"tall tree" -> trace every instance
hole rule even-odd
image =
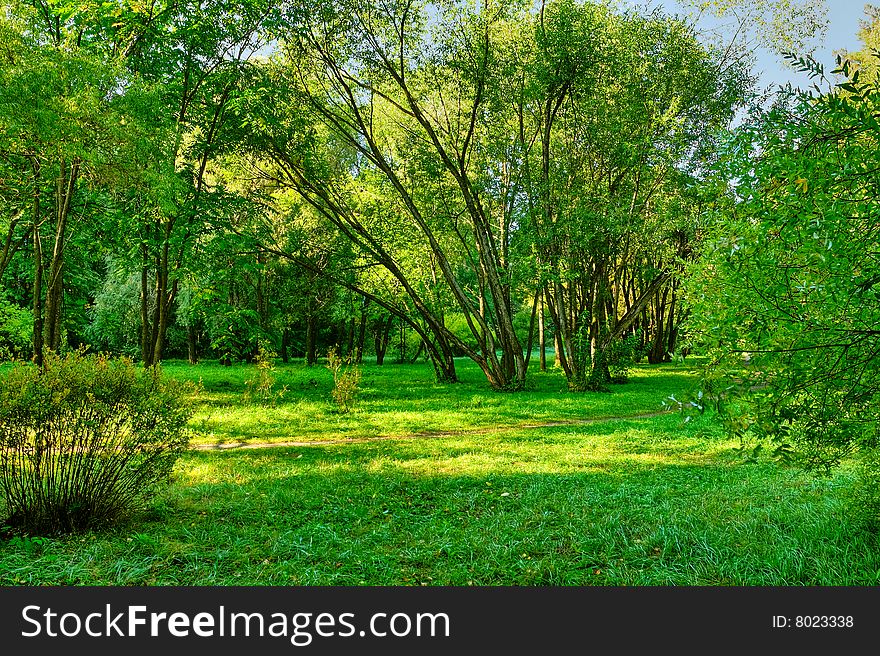
[[[493,40],[497,22],[490,11],[470,10],[457,5],[443,6],[433,23],[435,48],[428,37],[428,10],[412,2],[378,6],[356,0],[324,4],[318,13],[302,7],[296,11],[279,73],[298,94],[297,106],[304,106],[337,148],[346,148],[350,168],[326,162],[321,176],[307,169],[308,161],[288,143],[272,142],[268,154],[278,166],[278,179],[301,193],[317,210],[353,240],[375,262],[384,267],[402,287],[417,312],[421,333],[442,378],[454,379],[453,345],[477,362],[494,388],[518,388],[526,376],[522,346],[513,327],[507,219],[491,216],[492,199],[485,189],[480,150],[485,141],[485,113],[489,95],[485,89],[493,82]],[[400,261],[403,256],[378,237],[373,219],[396,222],[396,230],[430,254],[429,268],[464,318],[478,348],[473,348],[446,327],[440,312],[426,298]],[[381,191],[381,202],[356,197],[357,187],[366,184]],[[315,141],[300,144],[311,149],[313,166]],[[469,275],[475,282],[470,289],[463,282]]]
[[[573,389],[600,389],[610,378],[608,363],[610,346],[637,322],[651,299],[668,298],[677,248],[664,262],[658,258],[658,243],[678,239],[679,233],[664,214],[662,198],[682,194],[711,152],[715,136],[728,123],[743,92],[744,77],[738,68],[721,69],[720,55],[704,48],[687,25],[656,12],[649,16],[615,14],[605,7],[562,0],[543,4],[532,28],[535,34],[532,48],[515,50],[513,56],[528,61],[519,78],[511,79],[509,95],[515,102],[517,144],[522,157],[528,201],[526,216],[533,236],[539,278],[548,311],[557,329],[557,358]]]
[[[15,177],[16,197],[13,202],[18,217],[28,213],[33,247],[33,279],[32,292],[34,360],[42,364],[43,348],[56,350],[61,346],[66,257],[71,240],[88,209],[88,199],[83,194],[83,182],[100,176],[117,147],[119,115],[116,107],[123,79],[122,70],[81,46],[81,41],[72,39],[77,25],[69,20],[49,20],[45,14],[58,8],[37,4],[36,9],[23,5],[3,19],[4,56],[0,62],[0,149],[8,171]],[[27,211],[22,204],[25,194],[29,198]]]
[[[848,79],[827,93],[782,92],[772,108],[742,127],[718,170],[717,190],[721,199],[711,214],[713,230],[689,276],[688,295],[693,308],[692,331],[711,352],[712,366],[707,377],[707,389],[730,418],[732,428],[743,438],[755,437],[770,444],[778,456],[794,456],[810,467],[829,467],[854,450],[875,448],[880,437],[880,312],[880,224],[875,210],[880,193],[877,113],[880,108],[880,87],[875,80],[858,78],[850,61],[839,69]],[[821,67],[806,59],[792,59],[815,78],[823,75]]]

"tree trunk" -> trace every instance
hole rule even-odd
[[[141,246],[142,262],[141,268],[140,287],[141,341],[141,352],[144,365],[147,367],[151,359],[150,349],[152,344],[149,317],[149,285],[148,252],[146,243],[142,242]]]
[[[195,326],[191,324],[187,328],[187,335],[188,357],[189,363],[193,365],[197,364],[198,362],[197,336]]]
[[[283,362],[283,363],[287,364],[289,361],[289,355],[288,351],[290,335],[290,332],[288,326],[283,329],[280,348],[280,356]]]
[[[355,363],[362,363],[365,342],[367,319],[367,309],[369,305],[369,299],[364,298],[361,310],[361,314],[357,334],[357,338],[355,348]]]
[[[398,332],[398,353],[397,364],[403,364],[406,360],[407,341],[406,336],[406,325],[400,324]]]
[[[454,383],[458,381],[454,358],[451,350],[445,348],[439,355],[430,350],[431,359],[435,370],[435,376],[438,383]]]
[[[544,372],[547,368],[546,359],[546,342],[545,331],[543,291],[541,289],[539,300],[538,321],[539,343],[539,357],[540,371]]]
[[[377,366],[383,365],[390,339],[394,316],[389,314],[387,319],[380,319],[375,333],[374,340],[376,356],[376,362]]]
[[[34,269],[34,276],[32,292],[33,308],[33,360],[38,367],[43,368],[43,330],[42,307],[42,285],[43,259],[40,229],[40,204],[39,177],[40,165],[35,159],[33,163],[34,175],[33,223]]]
[[[79,172],[79,163],[75,161],[68,171],[66,162],[62,161],[59,165],[59,173],[56,183],[55,225],[56,223],[55,238],[51,263],[49,267],[46,293],[43,346],[55,351],[59,350],[61,339],[61,310],[63,294],[63,278],[64,250],[67,238],[70,208]]]
[[[310,301],[307,317],[306,333],[305,356],[305,361],[308,366],[314,365],[317,361],[317,323],[315,313]]]
[[[666,333],[667,340],[664,361],[671,361],[671,354],[674,353],[676,344],[677,330],[675,323],[676,301],[675,287],[673,282],[671,290],[671,298],[668,313],[668,317]]]
[[[349,357],[353,355],[355,334],[355,319],[351,318],[347,323],[346,336],[345,355]]]
[[[527,371],[530,360],[534,344],[534,336],[536,320],[537,309],[539,302],[539,293],[536,293],[531,312],[529,326],[525,359],[524,363]]]
[[[651,349],[648,355],[649,364],[657,364],[663,362],[665,357],[665,342],[664,337],[666,300],[668,293],[668,287],[663,290],[662,300],[659,291],[657,293],[655,306],[654,327],[655,333],[653,337]]]

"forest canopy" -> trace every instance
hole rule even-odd
[[[283,357],[300,356],[311,362],[333,343],[359,358],[372,351],[380,364],[393,341],[399,360],[428,356],[440,380],[456,381],[455,357],[465,356],[477,363],[493,389],[521,389],[532,351],[550,344],[572,390],[600,389],[624,375],[634,356],[665,362],[679,345],[681,327],[680,268],[693,251],[705,201],[699,183],[717,156],[719,141],[747,96],[752,80],[743,60],[700,40],[693,26],[679,17],[564,0],[539,5],[345,1],[309,3],[19,3],[7,5],[2,18],[2,186],[4,316],[3,345],[9,356],[40,359],[44,348],[80,347],[139,356],[147,366],[169,357],[251,360],[263,344]]]

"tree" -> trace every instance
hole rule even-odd
[[[2,264],[5,269],[14,249],[21,244],[14,239],[17,222],[27,213],[33,248],[32,308],[33,312],[33,358],[42,365],[43,349],[59,350],[62,338],[62,313],[66,258],[76,229],[90,209],[89,191],[83,189],[83,181],[91,182],[102,174],[117,144],[120,117],[117,108],[120,87],[125,85],[121,69],[70,42],[70,22],[47,25],[39,14],[22,7],[22,12],[0,20],[4,54],[0,68],[0,150],[9,179],[3,184],[13,215],[9,223]]]
[[[297,119],[300,127],[317,123],[321,130],[305,130],[307,137],[283,141],[281,131],[266,134],[264,157],[272,158],[278,168],[269,176],[295,190],[356,244],[364,255],[387,270],[404,291],[417,313],[416,321],[398,306],[386,307],[419,332],[442,379],[454,380],[453,345],[479,364],[493,388],[521,387],[525,374],[523,352],[514,328],[510,292],[507,218],[490,216],[491,201],[482,179],[480,150],[485,135],[484,109],[492,71],[492,41],[495,22],[489,13],[455,6],[442,7],[437,24],[452,31],[434,35],[444,44],[430,53],[425,10],[412,3],[379,6],[355,1],[324,4],[317,15],[310,8],[295,12],[278,72],[286,88],[296,91],[288,106],[301,112],[299,119],[267,114],[262,124],[278,126]],[[464,318],[478,348],[474,349],[445,327],[442,313],[432,300],[438,283]],[[413,274],[406,266],[406,255],[393,247],[400,244],[429,252],[428,268]],[[401,238],[393,243],[379,237],[375,224],[390,225]],[[366,185],[380,193],[368,199],[357,192]],[[425,286],[427,270],[436,283]],[[465,287],[469,275],[475,285]]]
[[[688,293],[693,312],[692,330],[713,356],[708,386],[739,435],[755,437],[774,445],[776,455],[793,457],[810,467],[830,467],[855,450],[876,447],[880,433],[880,239],[876,208],[880,192],[880,162],[878,158],[880,88],[875,80],[861,78],[848,61],[836,71],[848,79],[826,93],[782,91],[774,107],[749,122],[731,141],[718,173],[717,189],[724,197],[711,214],[711,234],[689,276]],[[818,79],[823,68],[807,59],[791,57],[798,66]]]
[[[860,23],[858,36],[864,47],[857,52],[845,53],[845,57],[851,61],[853,70],[857,67],[860,75],[863,80],[869,77],[876,78],[878,73],[878,58],[875,53],[880,52],[880,7],[869,4],[864,5],[865,18]]]
[[[561,1],[541,4],[531,48],[520,48],[512,57],[527,61],[507,94],[516,100],[514,130],[525,170],[524,183],[528,204],[524,215],[532,233],[539,285],[557,332],[557,358],[573,390],[600,389],[611,379],[608,363],[613,345],[636,325],[654,300],[654,331],[662,357],[666,353],[662,320],[667,306],[674,315],[674,263],[688,249],[686,223],[668,211],[687,191],[713,151],[716,135],[728,124],[744,91],[746,79],[739,66],[722,67],[721,54],[704,48],[687,25],[656,12],[648,16],[614,14],[604,6]]]
[[[139,35],[126,50],[126,66],[159,92],[160,106],[153,120],[160,119],[150,141],[159,154],[152,158],[152,170],[144,170],[145,176],[167,180],[150,190],[146,211],[140,213],[135,235],[140,249],[132,255],[140,260],[141,278],[141,347],[144,364],[149,366],[161,360],[167,332],[186,266],[198,239],[210,225],[207,219],[221,215],[226,198],[222,189],[212,184],[210,163],[224,149],[227,108],[248,70],[248,60],[262,45],[263,22],[271,12],[267,5],[259,2],[242,3],[224,2],[219,3],[169,2],[160,9],[152,10],[144,30],[130,29]]]

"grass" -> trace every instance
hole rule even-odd
[[[435,382],[433,371],[428,364],[365,366],[354,411],[341,414],[331,400],[332,374],[323,366],[278,365],[274,374],[276,391],[285,390],[281,399],[270,406],[246,402],[246,382],[256,376],[255,367],[244,365],[226,367],[214,364],[192,367],[182,362],[163,365],[167,374],[202,384],[193,424],[195,444],[205,444],[354,439],[511,426],[565,420],[625,416],[661,411],[664,397],[680,393],[697,383],[688,366],[638,367],[627,385],[613,387],[612,393],[584,394],[568,392],[564,377],[557,371],[534,372],[525,391],[514,393],[491,392],[478,368],[468,361],[458,361],[461,384],[442,385]]]
[[[852,476],[846,468],[825,479],[767,462],[746,464],[708,417],[683,425],[678,416],[668,414],[642,419],[452,435],[431,438],[243,450],[190,452],[179,461],[172,485],[140,516],[110,531],[55,539],[17,538],[0,543],[0,585],[241,585],[877,585],[880,580],[878,537],[850,523],[841,500]],[[624,416],[657,410],[665,396],[685,390],[694,379],[682,366],[637,369],[632,383],[609,394],[560,394],[565,381],[557,374],[536,377],[533,390],[515,394],[489,393],[473,370],[462,366],[464,383],[450,387],[435,386],[423,367],[366,368],[364,393],[357,412],[339,416],[329,405],[324,371],[293,366],[279,369],[278,378],[292,390],[277,409],[246,406],[240,402],[247,369],[166,367],[175,376],[202,377],[207,401],[194,421],[201,441],[401,434],[415,431],[463,429],[555,419]],[[319,384],[297,387],[308,376]]]

